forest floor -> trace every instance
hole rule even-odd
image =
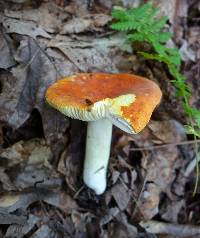
[[[110,13],[113,6],[134,7],[147,1],[116,0],[100,1],[78,0],[70,1],[14,0],[4,1],[0,0],[0,167],[0,237],[13,238],[59,238],[63,237],[76,238],[151,238],[200,237],[200,184],[195,196],[192,195],[196,178],[196,155],[194,151],[194,138],[186,134],[184,129],[187,119],[171,83],[171,78],[166,68],[160,63],[144,59],[136,54],[133,47],[126,42],[124,35],[111,30],[109,26],[111,19]],[[81,72],[107,72],[111,73],[122,72],[137,74],[151,79],[159,85],[163,93],[162,102],[153,114],[151,122],[141,133],[131,136],[114,127],[108,175],[108,183],[106,191],[103,195],[97,196],[83,184],[82,175],[86,129],[86,123],[67,118],[48,106],[44,99],[44,94],[48,86],[57,80],[67,75],[72,75]],[[171,43],[179,48],[182,61],[181,69],[192,91],[190,104],[200,108],[200,2],[196,0],[152,0],[153,4],[160,9],[159,15],[166,15],[169,19],[166,25],[173,34]]]

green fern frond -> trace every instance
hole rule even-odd
[[[113,18],[117,19],[118,20],[122,21],[126,20],[127,13],[126,12],[124,9],[116,9],[114,10],[113,10],[111,14]]]
[[[134,28],[131,22],[127,21],[122,21],[124,22],[120,22],[112,24],[112,29],[120,31],[128,31],[136,29],[137,28]]]
[[[141,55],[147,59],[156,60],[163,63],[167,65],[169,71],[173,78],[172,82],[176,89],[176,96],[182,98],[182,104],[183,108],[189,119],[190,125],[186,126],[189,130],[186,131],[191,133],[195,136],[199,137],[200,125],[200,112],[198,109],[194,108],[189,105],[189,98],[191,95],[191,91],[188,86],[185,82],[185,77],[179,72],[178,68],[181,62],[180,55],[177,48],[169,48],[165,45],[167,41],[171,38],[172,34],[169,32],[163,31],[167,20],[166,16],[158,18],[157,15],[159,9],[153,8],[152,4],[149,2],[137,8],[132,8],[127,10],[123,9],[115,9],[112,11],[113,21],[111,28],[119,31],[123,31],[126,33],[128,41],[132,43],[136,42],[145,42],[149,44],[154,52],[137,52]],[[198,127],[198,133],[196,133]]]
[[[136,42],[145,42],[149,44],[154,52],[137,52],[142,56],[147,59],[156,60],[167,65],[169,72],[173,78],[172,82],[176,89],[176,96],[182,99],[182,106],[188,118],[188,125],[185,126],[186,132],[193,135],[195,140],[198,136],[200,139],[200,111],[195,108],[190,106],[189,102],[189,98],[191,95],[191,91],[185,81],[185,77],[180,73],[178,67],[181,62],[180,56],[178,50],[175,48],[169,48],[165,46],[166,42],[170,39],[171,33],[163,30],[167,20],[167,17],[156,18],[159,9],[154,9],[150,2],[137,8],[132,8],[127,10],[123,9],[114,9],[112,12],[112,16],[114,21],[111,25],[112,29],[125,32],[127,36],[128,41],[132,43]],[[198,147],[197,143],[195,143],[196,165],[196,171],[197,177],[194,190],[193,195],[196,193],[198,184],[199,166],[199,156]]]
[[[146,3],[148,4],[145,4],[139,8],[132,8],[128,10],[124,10],[123,8],[115,8],[112,12],[112,17],[118,22],[112,24],[110,28],[121,31],[141,30],[152,31],[150,30],[157,31],[158,33],[159,30],[165,22],[166,20],[164,16],[158,25],[158,23],[154,21],[154,17],[155,17],[157,13],[157,9],[153,9],[151,5],[152,4]],[[150,25],[152,28],[151,30],[149,27]],[[151,24],[154,23],[155,25]]]

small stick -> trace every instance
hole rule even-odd
[[[73,199],[76,199],[77,197],[84,188],[84,185],[79,188],[81,189],[77,189],[79,190],[74,194]]]
[[[150,220],[148,221],[144,221],[140,222],[140,224],[147,232],[157,234],[166,234],[176,236],[185,237],[189,236],[190,237],[198,236],[199,238],[200,232],[200,226],[196,226],[187,224],[188,225],[177,224],[167,223]]]
[[[156,149],[165,148],[171,146],[185,145],[197,143],[200,143],[200,140],[193,140],[191,141],[184,141],[176,143],[171,143],[158,145],[150,146],[135,148],[131,148],[130,151],[137,151],[148,150],[152,150]]]
[[[185,170],[184,175],[185,178],[188,178],[194,170],[196,166],[196,162],[197,160],[196,155],[193,160],[190,161]]]

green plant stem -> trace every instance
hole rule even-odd
[[[200,136],[200,111],[194,107],[190,106],[189,99],[191,95],[191,91],[188,85],[186,84],[184,75],[181,74],[178,69],[181,62],[181,58],[177,48],[169,48],[165,45],[172,35],[171,33],[163,30],[165,26],[167,19],[168,18],[164,17],[156,18],[159,9],[154,8],[150,2],[142,5],[137,8],[124,9],[122,8],[114,8],[112,12],[112,16],[114,21],[111,25],[112,29],[120,31],[125,32],[127,38],[130,43],[137,42],[145,42],[149,44],[152,48],[152,52],[137,52],[145,58],[147,59],[156,60],[165,64],[168,68],[169,72],[173,78],[171,81],[176,89],[176,94],[177,98],[181,98],[182,102],[182,106],[185,113],[187,117],[187,125],[185,125],[186,133],[193,135],[195,142]],[[196,194],[199,182],[199,154],[197,142],[196,141],[194,149],[196,156],[196,174],[197,176],[193,193],[193,195]]]
[[[196,176],[194,189],[192,195],[192,196],[196,196],[195,195],[197,192],[199,181],[199,155],[198,146],[197,141],[196,143],[195,141],[194,148],[194,149],[196,157]],[[196,141],[197,139],[196,135],[194,135],[194,140]]]

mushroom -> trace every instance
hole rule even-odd
[[[112,135],[112,126],[113,124],[122,130],[128,133],[133,134],[140,132],[146,125],[149,121],[154,108],[159,104],[162,94],[160,89],[154,82],[139,76],[128,74],[91,73],[82,73],[67,77],[66,77],[56,82],[47,89],[45,97],[47,102],[53,107],[68,116],[75,119],[79,119],[84,121],[88,121],[86,149],[84,164],[83,179],[86,185],[95,191],[98,196],[106,190],[106,176],[110,152],[110,148]]]

